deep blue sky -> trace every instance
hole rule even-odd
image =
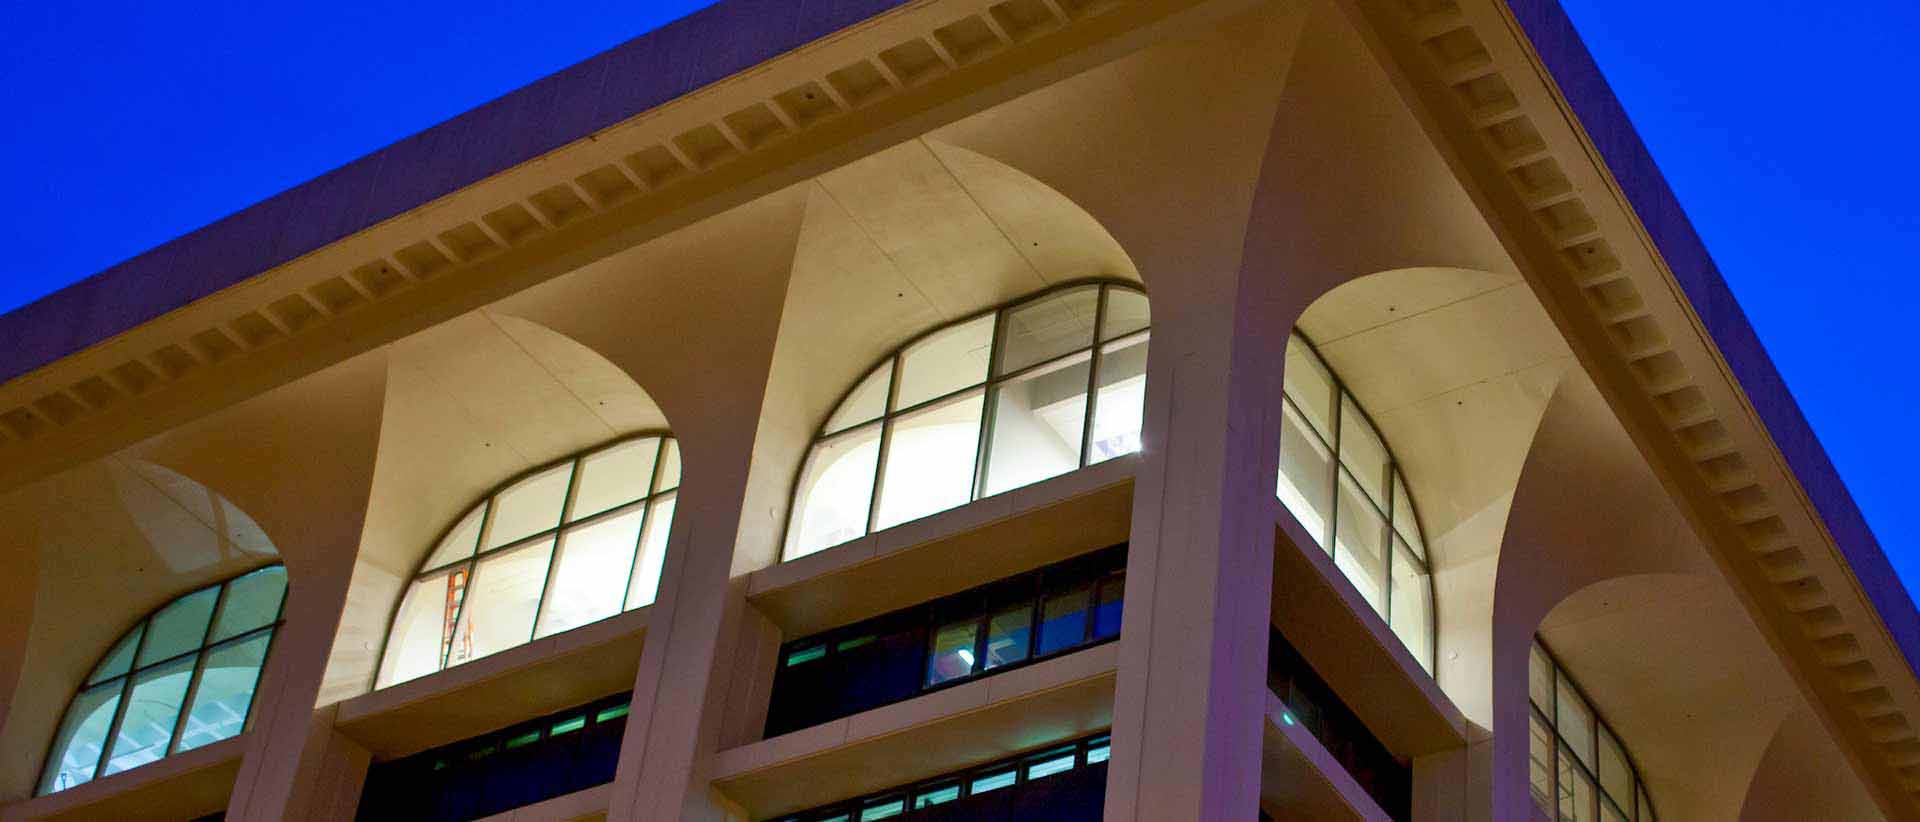
[[[0,234],[8,253],[0,269],[0,312],[14,307],[704,5],[707,0],[528,4],[485,1],[155,4],[105,0],[84,4],[0,1],[0,86],[8,113],[0,137],[0,192],[7,206]],[[1740,4],[1662,0],[1563,0],[1912,591],[1920,581],[1920,514],[1903,493],[1916,450],[1907,430],[1920,409],[1912,359],[1919,347],[1904,321],[1920,305],[1906,257],[1920,241],[1920,174],[1910,142],[1920,118],[1912,104],[1920,10],[1890,0],[1778,0]]]

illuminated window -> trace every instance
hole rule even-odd
[[[1607,820],[1621,822],[1656,822],[1653,805],[1635,764],[1624,745],[1543,643],[1536,640],[1529,661],[1530,743],[1530,782],[1535,803],[1551,817],[1561,820]]]
[[[1296,332],[1290,340],[1285,361],[1280,466],[1277,495],[1296,519],[1332,557],[1336,565],[1429,674],[1433,669],[1435,650],[1434,595],[1424,538],[1413,500],[1390,448],[1364,411],[1305,337]]]
[[[376,685],[380,689],[652,603],[658,586],[680,478],[680,458],[676,440],[669,436],[651,435],[622,440],[518,476],[465,512],[436,544],[405,593],[389,632]]]
[[[36,792],[51,793],[238,735],[247,723],[255,689],[280,621],[286,585],[285,568],[276,564],[183,595],[150,614],[122,635],[98,662],[68,706],[51,745]]]
[[[819,431],[797,483],[783,554],[791,560],[893,526],[1139,450],[1149,332],[1147,298],[1133,286],[1113,283],[1075,285],[1043,292],[1020,302],[933,330],[885,358],[850,389]]]

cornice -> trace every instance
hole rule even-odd
[[[1707,545],[1755,620],[1893,818],[1909,818],[1920,795],[1920,740],[1909,720],[1920,715],[1920,680],[1795,472],[1647,224],[1675,220],[1678,214],[1639,214],[1587,129],[1631,130],[1626,120],[1582,124],[1541,58],[1540,48],[1583,49],[1576,38],[1545,44],[1531,42],[1504,1],[1487,0],[1342,0],[1342,5],[1369,35],[1419,116],[1518,261],[1540,298]],[[1758,347],[1750,332],[1740,342]]]

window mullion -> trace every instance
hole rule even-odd
[[[1104,340],[1101,333],[1104,321],[1109,290],[1108,286],[1101,285],[1096,296],[1096,307],[1092,336],[1093,344],[1089,354],[1089,371],[1078,466],[1084,467],[1090,464],[1093,431],[1097,411],[1099,380],[1103,357]]]

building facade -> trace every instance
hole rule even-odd
[[[1920,782],[1920,617],[1559,7],[1528,0],[726,0],[0,318],[0,380],[0,819],[996,820],[1914,819]]]

